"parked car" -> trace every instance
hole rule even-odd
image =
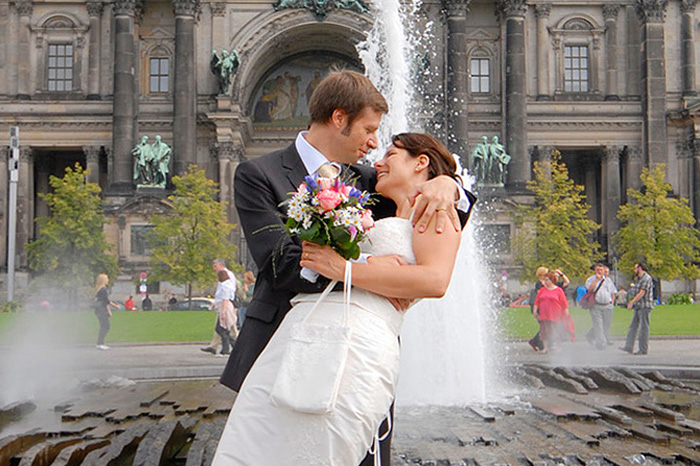
[[[525,295],[517,298],[508,305],[509,308],[530,308],[530,305],[529,296]]]
[[[189,310],[196,311],[206,311],[211,310],[214,300],[210,298],[204,297],[195,297],[191,299],[185,299],[169,305],[167,310],[174,311],[185,311]]]

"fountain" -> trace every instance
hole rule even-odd
[[[402,332],[402,360],[397,399],[398,406],[429,405],[465,405],[471,402],[484,402],[487,398],[486,386],[492,378],[487,361],[486,341],[493,343],[493,331],[489,330],[489,302],[483,264],[479,259],[475,238],[474,220],[471,220],[464,232],[451,284],[445,297],[440,300],[425,300],[416,304],[407,314]],[[358,52],[365,66],[367,75],[387,99],[390,111],[383,121],[380,130],[380,148],[373,156],[378,157],[389,144],[391,135],[404,131],[426,131],[421,122],[421,114],[435,109],[421,108],[421,84],[419,80],[430,79],[430,73],[422,73],[412,78],[414,57],[408,52],[423,49],[432,35],[430,27],[423,29],[415,26],[420,5],[419,0],[400,4],[398,0],[384,0],[376,9],[375,23],[366,40],[358,45]]]

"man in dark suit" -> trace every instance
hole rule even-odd
[[[284,149],[241,163],[236,172],[234,182],[235,202],[249,249],[259,269],[253,300],[247,308],[246,319],[221,378],[223,384],[238,391],[249,370],[291,307],[290,300],[295,294],[321,292],[329,282],[321,277],[313,284],[300,276],[301,245],[298,239],[290,237],[283,229],[284,209],[279,206],[302,183],[305,176],[316,173],[322,165],[333,162],[347,175],[357,179],[356,188],[375,192],[376,173],[372,167],[355,164],[378,144],[376,133],[383,115],[389,111],[386,101],[366,76],[350,71],[339,71],[332,73],[318,85],[309,104],[311,122],[308,131],[299,134],[294,144]],[[460,221],[453,204],[462,193],[453,180],[446,177],[438,177],[422,185],[416,212],[418,230],[423,231],[433,213],[438,215],[438,232],[446,227],[460,229]],[[375,219],[395,215],[395,204],[380,197],[372,208]],[[389,441],[382,443],[382,464],[389,465]],[[369,456],[362,464],[372,464]],[[374,260],[397,260],[378,258]]]

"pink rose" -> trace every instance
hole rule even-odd
[[[328,189],[323,189],[316,196],[320,207],[323,213],[332,210],[340,204],[341,202],[340,194],[336,191]]]
[[[351,236],[351,240],[354,240],[358,232],[357,228],[351,225],[348,228],[348,230]]]
[[[371,211],[364,211],[361,215],[361,225],[362,227],[365,231],[370,229],[374,227],[374,225],[375,225],[373,220]]]
[[[331,189],[332,185],[332,180],[329,178],[320,178],[319,177],[318,182],[319,185],[322,190],[326,190]]]
[[[340,192],[347,197],[350,197],[350,192],[351,194],[352,187],[348,185],[342,185],[338,188],[340,188]]]

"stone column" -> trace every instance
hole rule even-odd
[[[640,146],[628,146],[627,149],[627,165],[626,163],[627,184],[626,188],[638,190],[641,186],[641,174],[643,166],[643,148]]]
[[[30,99],[31,60],[30,39],[30,21],[33,11],[33,4],[32,0],[19,0],[15,3],[20,18],[18,40],[18,68],[17,99]]]
[[[602,7],[605,20],[606,32],[606,72],[607,90],[605,100],[620,100],[618,86],[618,31],[617,18],[620,8],[620,4],[606,4]]]
[[[8,43],[6,42],[0,46],[0,95],[6,95],[11,94],[8,84],[7,68],[9,67],[8,53]],[[10,13],[9,0],[4,0],[0,2],[0,37],[9,38],[8,42],[12,43],[12,36],[10,30]]]
[[[199,14],[200,0],[173,0],[176,21],[175,30],[174,102],[173,143],[174,174],[180,175],[185,172],[189,164],[196,162],[196,95],[195,42],[194,34],[195,18]]]
[[[131,151],[135,145],[134,130],[134,120],[136,113],[134,101],[134,94],[137,90],[134,84],[135,58],[134,29],[134,23],[136,0],[115,0],[113,5],[115,37],[114,61],[113,132],[113,171],[110,175],[113,189],[130,191],[133,187],[132,172],[132,160]]]
[[[693,193],[692,197],[693,211],[696,222],[696,228],[700,227],[700,141],[694,138],[692,145],[691,159],[693,168],[691,177],[692,181],[692,189]]]
[[[683,72],[683,94],[686,96],[693,96],[697,95],[695,80],[696,80],[696,73],[694,35],[694,13],[697,0],[682,0],[681,4],[682,20],[681,29],[682,51],[682,57],[681,64]]]
[[[3,195],[2,201],[0,201],[0,270],[5,270],[7,266],[7,237],[8,209],[9,177],[8,162],[9,146],[0,146],[0,191]]]
[[[605,215],[603,229],[604,236],[607,237],[607,245],[608,257],[613,256],[613,245],[611,239],[613,234],[619,230],[619,222],[617,218],[617,213],[621,203],[620,155],[622,147],[617,146],[605,146],[603,153],[603,170],[605,174],[605,183],[601,186],[605,191]]]
[[[585,175],[584,187],[585,189],[586,201],[591,207],[588,213],[588,218],[597,222],[600,222],[600,200],[598,196],[597,184],[598,178],[598,165],[590,160],[586,160],[584,165]]]
[[[644,135],[643,144],[645,160],[651,168],[667,160],[666,91],[664,25],[666,7],[669,0],[637,0],[637,12],[642,23],[642,99],[644,114]]]
[[[103,8],[103,3],[99,1],[88,1],[86,5],[89,16],[89,30],[88,63],[88,91],[87,100],[100,100],[100,79],[99,72],[101,53],[100,41],[101,35],[101,16]]]
[[[226,15],[226,3],[219,1],[219,2],[210,2],[211,16],[211,34],[213,48],[218,50],[227,47],[228,41],[225,19]]]
[[[525,18],[527,7],[525,0],[500,0],[498,6],[506,25],[505,89],[505,111],[504,120],[507,153],[512,157],[508,172],[507,187],[514,189],[524,189],[526,181],[531,178],[531,164],[529,154],[527,150],[527,123],[526,86],[527,80],[525,58]]]
[[[548,21],[551,11],[551,4],[535,4],[535,15],[537,19],[537,100],[551,100],[549,68],[549,53],[550,43],[548,29]]]
[[[542,165],[546,165],[547,167],[548,178],[552,179],[551,178],[551,172],[552,152],[557,148],[554,146],[537,146],[537,161]]]
[[[50,162],[48,154],[43,154],[39,157],[35,156],[35,165],[37,173],[36,178],[36,203],[35,216],[36,218],[47,217],[50,215],[50,208],[47,202],[40,196],[37,194],[45,194],[50,192],[49,176],[50,176]],[[36,225],[36,236],[39,237],[41,233],[39,225]]]
[[[26,269],[28,265],[27,255],[25,246],[33,236],[34,226],[34,204],[33,200],[34,190],[33,161],[33,148],[24,146],[20,148],[19,173],[17,196],[17,222],[16,245],[17,268]]]
[[[468,73],[468,60],[466,46],[466,39],[467,25],[466,16],[470,6],[471,0],[443,0],[443,5],[446,16],[447,28],[447,89],[448,115],[447,119],[448,135],[448,147],[452,152],[460,155],[465,166],[469,166],[468,146],[468,85],[470,81]]]
[[[85,155],[86,161],[86,168],[91,171],[87,177],[87,181],[93,183],[99,183],[99,156],[101,152],[101,146],[83,146],[83,151]]]

